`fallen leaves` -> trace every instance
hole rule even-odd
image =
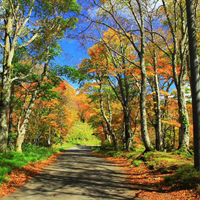
[[[138,167],[134,167],[130,168],[131,162],[128,161],[122,157],[115,158],[111,157],[107,157],[103,155],[98,153],[93,153],[96,155],[102,157],[104,157],[109,161],[123,168],[127,176],[127,180],[131,183],[136,196],[137,197],[150,200],[167,200],[171,199],[176,200],[199,200],[200,196],[196,194],[193,190],[182,190],[178,188],[175,190],[169,187],[166,187],[163,183],[164,177],[175,172],[172,170],[166,174],[162,174],[162,172],[158,170],[151,170],[147,168],[147,167],[144,163],[142,164]]]
[[[52,156],[48,159],[47,160],[34,163],[31,163],[20,168],[12,171],[7,182],[3,183],[0,187],[0,198],[6,195],[8,195],[12,193],[18,188],[22,186],[24,184],[30,179],[40,173],[41,170],[46,166],[52,163],[56,158],[58,156],[63,153],[60,152]]]

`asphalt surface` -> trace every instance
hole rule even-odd
[[[1,199],[6,200],[51,200],[92,200],[96,199],[101,200],[122,200],[139,199],[135,198],[134,191],[129,184],[126,179],[123,170],[119,167],[107,161],[106,159],[98,157],[92,154],[91,148],[86,146],[77,146],[79,147],[74,147],[67,150],[61,155],[50,165],[44,168],[40,174],[30,180],[20,188],[17,189],[12,195],[6,196]]]

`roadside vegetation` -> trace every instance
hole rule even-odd
[[[64,145],[61,149],[61,147],[50,148],[46,147],[39,147],[35,145],[27,145],[23,146],[23,153],[16,152],[14,151],[10,151],[6,153],[0,153],[0,186],[3,182],[8,181],[9,177],[9,176],[13,170],[20,168],[21,168],[25,165],[32,164],[38,162],[40,162],[46,160],[53,155],[59,152],[60,151],[65,150],[71,146],[73,146],[73,144],[66,144],[68,145]]]
[[[101,145],[101,147],[97,147],[93,148],[94,152],[100,155],[107,157],[112,157],[118,159],[122,158],[128,161],[128,168],[131,170],[141,170],[145,166],[146,169],[145,174],[150,174],[146,176],[147,181],[151,179],[152,174],[157,174],[154,178],[155,180],[157,179],[160,181],[156,181],[154,185],[157,189],[161,189],[162,192],[176,191],[180,190],[191,190],[197,194],[200,194],[200,174],[193,166],[193,155],[190,154],[192,153],[184,150],[185,149],[176,150],[172,152],[162,152],[156,151],[144,152],[145,148],[141,145],[138,145],[129,152],[125,151],[121,148],[119,151],[115,151],[112,144],[106,142]],[[140,184],[140,180],[138,176],[137,182]],[[143,175],[141,173],[141,178]],[[141,189],[143,187],[141,184]]]
[[[95,146],[100,144],[100,140],[93,134],[93,130],[89,124],[81,122],[76,122],[72,127],[70,130],[70,134],[62,146],[59,144],[55,144],[50,147],[41,146],[37,146],[33,144],[25,144],[22,149],[23,151],[22,153],[14,151],[9,151],[5,153],[0,153],[0,185],[9,179],[9,176],[13,170],[17,169],[29,164],[39,162],[46,160],[53,155],[61,151],[61,152],[69,148],[70,147],[77,145],[90,145]]]

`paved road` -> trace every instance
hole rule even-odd
[[[26,183],[23,187],[19,188],[11,195],[1,198],[4,200],[51,200],[49,199],[58,200],[95,200],[93,199],[102,200],[127,200],[134,199],[134,192],[129,185],[125,179],[125,176],[120,168],[116,166],[102,158],[92,155],[90,147],[82,146],[77,146],[79,147],[74,147],[67,150],[55,160],[53,164],[50,165],[43,169],[41,173]]]

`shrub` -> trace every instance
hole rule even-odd
[[[194,168],[194,167],[190,165],[186,165],[178,169],[178,171],[173,176],[165,177],[165,182],[170,185],[175,184],[180,187],[186,189],[196,188],[198,191],[200,180],[200,172],[195,169]]]
[[[106,151],[113,150],[114,150],[113,144],[107,141],[106,141],[102,143],[100,148],[102,148],[100,149]]]
[[[40,160],[44,160],[46,159],[54,153],[52,150],[46,147],[40,147],[33,145],[25,145],[27,146],[23,146],[23,153],[14,152],[12,151],[5,153],[1,153],[0,156],[0,184],[8,179],[6,175],[11,173],[11,171],[17,168],[19,168],[29,163],[30,162],[32,162]]]
[[[174,180],[172,176],[166,176],[165,175],[164,180],[167,185],[172,185],[170,186],[174,185]]]

